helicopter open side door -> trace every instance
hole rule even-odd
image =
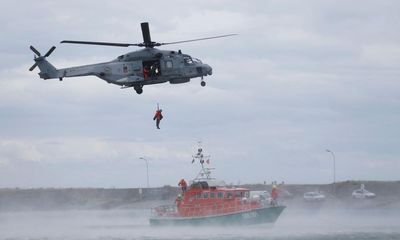
[[[160,60],[156,59],[158,60],[153,60],[143,61],[143,75],[145,80],[151,78],[156,78],[160,76],[161,76]]]

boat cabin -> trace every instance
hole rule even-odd
[[[260,207],[261,205],[260,201],[254,201],[249,199],[250,194],[248,189],[244,188],[225,187],[225,186],[220,187],[213,184],[216,182],[211,182],[211,184],[207,181],[199,181],[191,184],[190,188],[181,197],[176,199],[176,203],[178,216],[183,217],[214,215],[224,214],[247,210]]]

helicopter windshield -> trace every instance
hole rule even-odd
[[[190,57],[191,56],[186,55],[185,57],[184,55],[184,61],[185,65],[189,65],[202,64],[202,63],[199,59]]]
[[[193,62],[198,64],[202,64],[201,60],[200,60],[196,58],[192,58],[192,60]]]

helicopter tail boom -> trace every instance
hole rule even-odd
[[[40,70],[39,77],[45,79],[59,78],[58,70],[49,62],[45,59],[44,59],[38,63],[38,66]]]

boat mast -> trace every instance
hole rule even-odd
[[[209,163],[210,155],[204,155],[203,150],[201,146],[201,141],[199,141],[199,146],[196,154],[192,156],[193,158],[192,163],[193,163],[197,160],[201,165],[201,169],[200,171],[194,180],[198,180],[211,179],[211,170],[215,169],[213,168],[208,168],[204,166],[205,161],[208,165]]]

